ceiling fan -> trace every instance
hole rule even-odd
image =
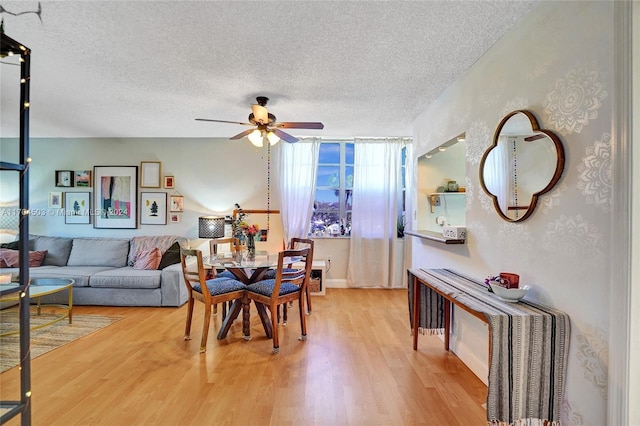
[[[275,145],[281,139],[293,144],[299,139],[281,130],[282,128],[305,129],[323,129],[324,125],[319,122],[277,122],[275,116],[267,111],[266,105],[269,99],[263,96],[256,97],[257,104],[251,104],[252,112],[248,117],[249,123],[223,120],[196,118],[197,121],[205,121],[236,124],[248,126],[256,126],[256,128],[244,131],[230,138],[231,140],[240,139],[246,136],[255,147],[263,147],[263,140],[265,136],[271,145]]]

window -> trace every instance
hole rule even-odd
[[[319,151],[317,176],[314,201],[314,210],[312,215],[310,231],[312,236],[350,235],[353,186],[354,162],[354,143],[350,141],[337,141],[335,142],[322,142]]]
[[[401,239],[404,235],[404,229],[406,222],[405,214],[406,206],[406,154],[407,150],[406,146],[402,148],[401,155],[400,180],[400,188],[401,188],[398,208],[397,231],[397,236]]]

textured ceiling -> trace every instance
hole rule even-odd
[[[22,12],[38,10],[38,1],[0,1],[0,15],[4,18],[5,34],[32,48],[31,83],[31,137],[229,137],[246,129],[240,125],[198,122],[194,118],[210,118],[245,122],[257,95],[270,97],[268,108],[281,121],[322,121],[325,130],[294,130],[295,136],[411,136],[413,120],[532,8],[536,1],[338,1],[41,1],[41,15]],[[1,65],[1,137],[17,136],[18,66]]]

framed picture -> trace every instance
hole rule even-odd
[[[138,166],[94,166],[93,174],[94,192],[94,206],[95,212],[93,224],[95,228],[132,229],[137,228],[137,188]]]
[[[91,216],[90,205],[90,192],[67,192],[64,194],[65,208],[65,224],[89,224]]]
[[[171,195],[170,198],[170,211],[173,212],[183,212],[184,210],[184,197],[181,195]]]
[[[56,208],[62,208],[63,197],[63,193],[61,192],[49,192],[48,205],[49,209]]]
[[[83,171],[75,171],[75,186],[78,187],[91,187],[91,171],[89,170],[85,170]]]
[[[170,213],[170,222],[173,223],[179,223],[181,222],[182,214],[180,213]]]
[[[169,189],[173,189],[175,186],[175,181],[174,176],[165,176],[164,179],[164,188]]]
[[[73,187],[75,180],[75,175],[74,171],[68,170],[55,170],[55,187]]]
[[[160,188],[161,184],[161,162],[142,161],[140,168],[140,187],[151,188]]]
[[[167,194],[164,192],[141,192],[140,203],[140,225],[166,225],[167,221]]]

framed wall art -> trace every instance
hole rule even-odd
[[[94,194],[94,207],[95,211],[94,228],[133,229],[137,228],[137,190],[138,166],[94,166],[93,174]]]
[[[91,171],[89,170],[84,170],[82,171],[75,171],[75,186],[78,187],[91,187]]]
[[[65,224],[89,224],[91,216],[90,203],[90,192],[67,192],[64,194],[65,216]]]
[[[172,189],[175,188],[175,180],[174,176],[164,176],[164,188],[168,189]]]
[[[166,225],[167,221],[167,193],[163,192],[141,192],[140,200],[140,225]]]
[[[140,188],[161,188],[161,162],[142,161],[140,167]]]
[[[170,213],[170,222],[173,223],[180,223],[182,218],[182,214],[180,213]]]
[[[71,170],[55,170],[55,187],[73,187],[75,182],[75,172]]]
[[[184,210],[184,197],[181,195],[171,195],[170,198],[170,212],[183,212]]]
[[[48,208],[52,209],[55,208],[62,208],[63,197],[63,193],[55,191],[56,192],[49,192],[48,204]]]

